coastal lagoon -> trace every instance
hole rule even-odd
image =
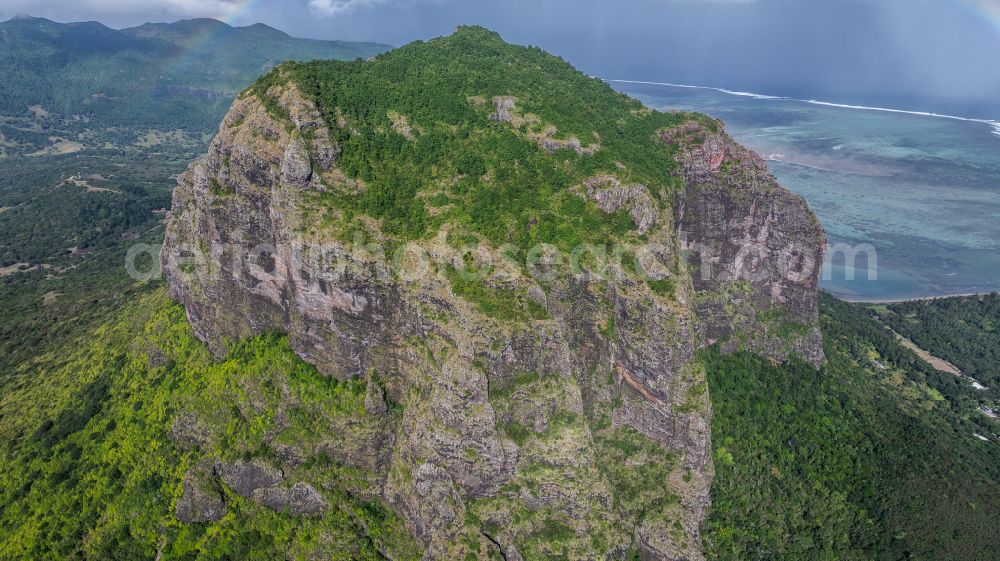
[[[616,88],[659,110],[700,111],[725,121],[729,134],[768,160],[769,167],[783,185],[804,196],[821,221],[832,244],[874,248],[876,259],[858,258],[850,281],[850,263],[838,255],[826,266],[821,286],[842,299],[877,301],[1000,291],[1000,125],[987,115],[924,115],[714,89],[644,83],[610,82]],[[1000,121],[1000,107],[992,117]]]

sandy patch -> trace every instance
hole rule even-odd
[[[84,144],[66,139],[61,137],[49,137],[49,141],[54,144],[42,150],[29,154],[31,156],[64,155],[79,152],[84,148]]]
[[[414,128],[410,124],[407,116],[392,111],[388,111],[387,115],[392,123],[392,127],[395,132],[401,135],[408,140],[414,141],[415,137],[413,133]]]
[[[40,105],[31,105],[33,106],[28,106],[28,110],[32,112],[36,118],[46,118],[52,115],[47,111]]]
[[[58,292],[54,291],[49,291],[43,295],[42,303],[47,306],[52,304],[56,302],[56,301],[62,294]]]
[[[88,182],[91,181],[105,181],[106,179],[102,176],[98,174],[92,174],[84,177],[78,174],[59,183],[57,186],[63,186],[67,184],[71,184],[77,187],[83,188],[86,192],[93,193],[109,192],[118,194],[121,192],[114,189],[95,186]]]
[[[919,347],[911,341],[897,334],[897,337],[901,345],[911,350],[923,360],[938,370],[944,372],[958,376],[962,375],[961,371],[951,363],[947,361],[934,356],[928,352]]]
[[[3,277],[18,273],[31,271],[37,268],[37,264],[33,266],[29,263],[15,263],[7,267],[0,267],[0,277]]]

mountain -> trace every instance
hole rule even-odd
[[[165,279],[129,283],[128,303],[93,329],[34,350],[0,379],[0,558],[238,559],[751,559],[983,559],[992,556],[1000,492],[996,422],[979,413],[982,397],[966,380],[936,370],[899,342],[873,309],[839,302],[816,291],[825,235],[803,200],[778,185],[759,156],[733,142],[719,122],[699,114],[655,112],[539,49],[509,45],[489,30],[465,26],[450,36],[412,44],[367,60],[282,63],[234,99],[206,153],[177,178],[160,259]]]
[[[285,60],[366,58],[390,48],[382,44],[296,39],[261,24],[237,29],[216,20],[191,20],[165,24],[146,24],[132,29],[114,30],[96,22],[62,24],[40,18],[22,17],[0,23],[0,71],[6,77],[0,87],[0,114],[25,115],[30,107],[38,107],[48,113],[95,120],[106,125],[113,125],[204,128],[205,124],[217,122],[235,94],[273,66]]]
[[[162,256],[171,294],[184,304],[195,333],[221,358],[232,340],[276,330],[288,333],[291,347],[301,358],[342,382],[362,378],[376,404],[366,409],[377,427],[344,423],[346,446],[329,452],[366,482],[350,491],[380,498],[406,521],[434,559],[459,559],[496,541],[505,556],[538,558],[563,548],[577,558],[633,550],[647,559],[696,558],[712,473],[705,368],[693,351],[710,340],[727,340],[727,348],[748,347],[781,361],[795,354],[817,365],[823,360],[817,314],[817,281],[824,234],[803,200],[777,185],[760,158],[732,142],[717,122],[698,115],[655,113],[538,49],[511,46],[484,28],[463,28],[447,38],[410,45],[369,61],[282,64],[234,103],[208,153],[178,180]],[[599,461],[617,453],[625,463],[640,450],[649,459],[645,469],[634,473]],[[562,265],[582,247],[595,263],[577,274]],[[213,483],[191,471],[183,500],[196,500],[199,486]],[[215,506],[190,518],[215,520],[226,511]],[[601,263],[612,244],[629,256]],[[750,241],[758,246],[752,262],[742,263]],[[309,457],[309,450],[291,443],[293,456]]]

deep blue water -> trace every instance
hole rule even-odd
[[[822,287],[841,297],[863,300],[883,300],[1000,291],[1000,125],[954,119],[819,105],[791,99],[772,99],[724,93],[716,90],[615,82],[611,85],[654,108],[698,111],[724,120],[731,135],[769,160],[770,169],[784,186],[804,196],[823,224],[832,243],[863,249],[862,243],[874,247],[875,257],[868,264],[863,257],[856,260],[855,280],[849,280],[842,259],[836,257],[824,273]],[[974,108],[963,114],[953,107],[944,107],[952,115],[1000,121],[1000,108],[990,117],[990,108]],[[945,113],[941,108],[915,106],[900,100],[893,108]],[[869,279],[869,264],[875,278]]]

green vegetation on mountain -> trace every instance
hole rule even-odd
[[[750,354],[723,356],[713,351],[705,354],[713,406],[713,443],[717,470],[712,491],[713,506],[706,523],[705,540],[710,557],[722,560],[778,560],[923,559],[975,560],[996,559],[995,542],[1000,491],[1000,448],[996,442],[998,425],[975,412],[973,389],[957,390],[960,407],[943,398],[927,380],[928,370],[912,352],[902,347],[881,323],[867,317],[861,306],[847,304],[823,295],[822,320],[828,362],[820,372],[799,363],[778,366]],[[989,434],[994,442],[984,442],[974,434]]]
[[[897,332],[936,356],[947,360],[959,368],[963,373],[976,379],[993,390],[1000,390],[1000,294],[979,296],[948,298],[905,302],[876,308],[879,317]]]
[[[505,44],[498,35],[480,28],[461,28],[449,37],[415,43],[369,61],[284,64],[260,81],[235,101],[207,155],[179,179],[165,244],[168,251],[190,247],[207,254],[230,243],[274,242],[274,255],[295,254],[294,243],[337,257],[347,276],[315,261],[273,269],[271,297],[252,289],[256,272],[214,275],[167,261],[165,271],[172,294],[183,303],[196,332],[212,346],[265,328],[288,332],[293,350],[340,380],[377,373],[385,395],[401,407],[401,424],[387,426],[377,443],[359,441],[354,463],[380,450],[384,485],[373,490],[406,520],[426,549],[425,559],[585,559],[632,554],[662,560],[668,551],[698,556],[697,528],[708,492],[706,396],[703,371],[691,359],[689,311],[663,283],[651,288],[633,270],[609,272],[605,281],[575,283],[562,264],[551,266],[548,280],[532,279],[520,265],[536,243],[547,242],[567,251],[582,243],[672,243],[676,235],[668,200],[683,191],[675,156],[679,147],[660,138],[665,130],[685,123],[724,139],[717,123],[701,115],[653,112],[541,50]],[[435,265],[409,279],[380,263],[379,249],[355,250],[357,242],[427,251]],[[495,270],[480,264],[511,247],[519,244]],[[587,328],[605,323],[614,316],[618,338]],[[678,258],[663,259],[669,269],[680,274]],[[658,312],[677,307],[679,322]],[[583,362],[575,354],[586,347],[593,357]],[[508,264],[513,274],[504,279],[497,271]]]
[[[180,306],[168,301],[161,287],[131,301],[117,316],[93,331],[66,344],[45,349],[0,380],[0,455],[4,469],[0,477],[0,558],[7,559],[315,559],[418,559],[417,548],[397,517],[385,505],[355,497],[334,482],[364,480],[364,475],[333,464],[325,455],[303,458],[300,466],[283,474],[286,479],[314,481],[318,474],[327,474],[321,493],[329,506],[322,515],[295,519],[243,498],[223,487],[230,513],[215,525],[179,523],[173,512],[182,493],[184,471],[208,457],[233,462],[271,447],[264,440],[281,424],[301,438],[320,442],[334,437],[332,424],[345,417],[352,423],[366,423],[364,382],[339,383],[320,374],[292,353],[285,337],[265,335],[239,343],[223,361],[214,361],[193,335]],[[187,448],[176,437],[179,412],[196,412],[209,421],[192,429],[201,446]]]
[[[410,239],[434,233],[445,222],[498,245],[510,242],[524,249],[538,243],[551,243],[565,250],[586,242],[606,242],[620,237],[633,226],[626,212],[612,219],[569,189],[598,174],[613,174],[624,182],[645,184],[656,197],[667,198],[678,184],[669,176],[676,167],[672,152],[654,137],[656,132],[699,117],[692,114],[653,112],[602,82],[587,77],[562,60],[536,48],[509,45],[488,29],[466,27],[447,37],[412,44],[365,62],[322,61],[284,64],[254,85],[250,92],[266,100],[268,89],[290,77],[317,106],[343,152],[337,167],[368,185],[363,196],[329,194],[323,203],[381,219],[384,233]],[[494,98],[502,96],[513,98],[508,117],[500,119]],[[554,143],[549,151],[538,148],[547,139]]]

